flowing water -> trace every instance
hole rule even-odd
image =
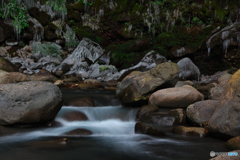
[[[190,160],[194,159],[197,160],[210,159],[210,151],[220,152],[221,151],[226,151],[223,145],[224,141],[211,138],[203,138],[176,136],[171,133],[171,127],[158,127],[167,132],[167,137],[156,137],[134,133],[135,119],[138,108],[123,108],[118,101],[113,99],[114,97],[114,92],[106,91],[95,91],[63,90],[64,100],[64,105],[56,117],[55,120],[63,124],[59,127],[21,127],[15,128],[18,132],[14,134],[0,137],[0,156],[1,160],[66,160],[93,160],[97,159],[104,160],[123,160],[159,159],[168,160],[175,159]],[[71,100],[80,97],[92,97],[97,107],[76,107],[66,106]],[[89,121],[76,121],[70,122],[63,119],[63,115],[72,111],[79,111],[83,113],[88,117]],[[65,145],[59,145],[55,146],[47,145],[34,145],[38,142],[56,140],[65,137],[70,139],[72,143]],[[63,133],[79,128],[86,129],[92,132],[93,134],[89,136],[62,136]],[[161,110],[163,111],[170,111],[169,110]]]

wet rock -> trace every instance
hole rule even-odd
[[[138,111],[136,116],[136,120],[139,121],[145,116],[152,112],[157,112],[159,110],[157,106],[155,105],[145,105],[141,107]]]
[[[207,133],[205,129],[204,128],[196,127],[192,127],[178,126],[174,126],[172,132],[175,134],[177,134],[185,136],[192,136],[203,137],[207,136]]]
[[[227,141],[225,145],[227,149],[232,150],[240,150],[240,136],[236,136],[238,137],[231,138],[231,139]]]
[[[213,115],[209,121],[209,131],[212,133],[229,136],[237,136],[239,135],[240,125],[239,127],[240,119],[239,109],[240,103],[239,105],[240,99],[239,95],[240,93],[240,70],[238,70],[231,78],[228,82],[226,87],[223,92],[222,95],[219,100],[220,100],[219,104]]]
[[[177,109],[174,109],[169,112],[169,113],[155,112],[151,113],[146,116],[142,118],[141,122],[144,123],[153,124],[157,124],[161,126],[169,126],[178,125],[182,125],[186,124],[186,117],[183,112],[185,111],[181,108]]]
[[[15,82],[19,82],[30,81],[29,77],[26,75],[19,72],[10,72],[11,76],[12,74],[13,79]]]
[[[176,85],[174,86],[177,87],[181,87],[185,85],[188,85],[193,86],[194,85],[192,81],[178,81]]]
[[[232,74],[227,74],[229,73],[225,74],[218,79],[218,83],[220,83],[224,81],[228,81],[232,76]]]
[[[71,131],[70,131],[63,134],[63,135],[74,136],[90,135],[92,135],[92,132],[86,129],[76,129]]]
[[[240,150],[235,150],[227,152],[230,153],[234,153],[232,155],[234,156],[224,156],[226,155],[222,156],[218,156],[214,158],[210,159],[211,160],[239,160],[240,158]],[[237,151],[237,156],[235,156],[235,154]]]
[[[4,84],[0,85],[0,95],[1,93],[0,99],[1,103],[0,104],[0,125],[10,125],[20,123],[24,124],[37,123],[42,123],[47,122],[53,119],[61,108],[63,103],[62,94],[58,87],[48,82],[34,82],[24,82],[12,84]]]
[[[8,72],[13,72],[17,71],[17,70],[16,66],[9,61],[10,60],[7,60],[0,56],[0,69]]]
[[[200,72],[198,68],[191,60],[192,59],[186,58],[184,58],[177,63],[179,65],[180,69],[179,77],[183,79],[194,80],[198,80],[200,75]]]
[[[84,107],[94,107],[95,105],[93,99],[89,97],[83,97],[79,98],[72,100],[68,103],[69,106]]]
[[[223,81],[215,87],[210,89],[209,93],[210,92],[209,98],[215,100],[220,100],[220,98],[226,86],[227,86],[228,80],[224,80],[226,81]]]
[[[87,117],[84,113],[76,111],[72,111],[67,113],[65,114],[64,114],[63,118],[68,121],[85,121],[89,119]]]
[[[133,72],[123,79],[123,80],[118,86],[118,88],[116,92],[116,98],[119,98],[122,103],[128,104],[139,103],[142,101],[146,101],[154,90],[163,88],[172,87],[176,84],[178,80],[179,68],[177,64],[169,62],[168,62],[163,63],[158,65],[154,68],[149,71],[144,72],[136,71]]]
[[[135,133],[148,134],[148,135],[159,136],[165,136],[166,134],[166,133],[158,129],[147,125],[142,123],[136,123],[135,128]]]
[[[186,112],[186,114],[191,123],[198,126],[206,121],[210,120],[215,110],[218,106],[219,102],[218,100],[207,100],[203,101],[197,102],[187,107]]]
[[[0,70],[0,84],[6,84],[11,83],[15,83],[15,82],[12,75],[9,73],[2,70]]]
[[[58,79],[56,77],[51,74],[47,71],[43,69],[41,70],[37,73],[32,75],[31,77],[30,75],[30,80],[33,81],[45,81],[54,82]]]
[[[62,125],[60,122],[56,121],[52,121],[48,122],[44,125],[47,127],[61,127]]]
[[[200,93],[194,88],[188,85],[186,85],[182,87],[171,88],[159,90],[155,92],[150,96],[149,100],[149,104],[153,104],[158,106],[161,107],[179,107],[184,108],[191,104],[192,104],[198,101],[202,101],[204,98],[202,94]]]

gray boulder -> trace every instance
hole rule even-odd
[[[192,59],[186,58],[184,58],[180,60],[177,64],[178,64],[180,68],[180,72],[179,77],[183,79],[194,80],[198,80],[199,76],[200,76],[200,72],[198,68],[191,60]]]
[[[0,125],[10,125],[20,123],[24,124],[37,123],[42,123],[47,122],[53,119],[57,114],[61,108],[63,103],[62,94],[58,87],[51,83],[38,81],[32,82],[24,82],[12,84],[0,84]]]

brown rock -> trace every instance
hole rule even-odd
[[[80,97],[82,98],[78,98],[73,100],[68,103],[69,106],[84,107],[94,107],[95,105],[93,100],[91,99],[93,98],[87,97]]]
[[[148,134],[148,135],[161,136],[165,136],[166,134],[166,133],[158,129],[147,125],[142,123],[136,123],[135,128],[135,133]]]
[[[225,144],[227,149],[232,150],[240,150],[240,136],[238,136],[233,138],[232,138],[225,143],[227,144]]]
[[[37,73],[32,75],[31,77],[30,75],[30,80],[33,81],[45,81],[54,82],[58,79],[56,77],[51,74],[47,71],[43,69],[41,70]]]
[[[172,130],[174,134],[177,134],[187,136],[194,136],[203,137],[207,136],[207,133],[205,129],[204,128],[196,127],[190,127],[180,126],[176,126],[172,128],[174,129]]]
[[[9,73],[2,70],[0,70],[0,84],[6,84],[11,83],[15,83],[13,76]]]
[[[72,111],[67,113],[62,117],[68,121],[83,121],[88,120],[87,116],[81,112],[76,111]]]
[[[10,72],[10,73],[12,76],[15,82],[19,82],[30,81],[29,77],[26,75],[22,73],[18,72]]]
[[[63,134],[63,135],[74,136],[86,135],[90,135],[93,133],[91,131],[84,129],[77,129],[70,131]]]
[[[184,108],[191,104],[196,103],[194,102],[200,101],[204,99],[203,95],[200,93],[194,88],[188,85],[186,85],[182,87],[171,88],[159,90],[155,92],[150,96],[149,100],[149,104],[154,104],[158,106],[165,107],[180,107]]]

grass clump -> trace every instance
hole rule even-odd
[[[39,52],[45,56],[49,56],[48,55],[52,57],[56,57],[61,59],[60,53],[63,52],[63,51],[60,45],[56,44],[57,43],[46,42],[42,44],[41,42],[34,42],[29,46],[31,46],[33,50],[33,54],[35,53],[39,53]]]

